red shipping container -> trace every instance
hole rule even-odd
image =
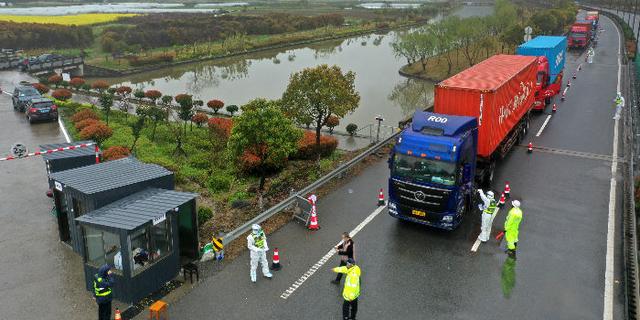
[[[495,55],[437,84],[435,90],[434,111],[441,114],[476,117],[479,123],[478,144],[478,156],[486,158],[490,156],[514,127],[531,108],[534,101],[537,67],[536,63],[537,57],[529,56],[505,55]]]

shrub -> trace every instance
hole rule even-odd
[[[51,90],[47,86],[41,83],[35,83],[31,85],[39,92],[39,93],[43,95],[49,92]]]
[[[119,95],[127,95],[131,93],[132,92],[132,88],[127,86],[121,86],[117,88],[116,89],[116,93]]]
[[[260,158],[254,154],[247,150],[245,150],[243,154],[240,158],[239,160],[241,165],[241,171],[249,173],[253,171],[259,166],[260,166]]]
[[[169,95],[165,95],[161,97],[162,102],[166,105],[170,104],[172,102],[173,98],[173,97]]]
[[[338,117],[333,115],[331,115],[327,120],[326,126],[330,128],[329,129],[330,133],[334,133],[333,132],[334,127],[338,126],[340,122]]]
[[[52,97],[59,100],[65,101],[71,98],[72,96],[72,92],[66,89],[57,89],[52,93]]]
[[[78,132],[82,131],[83,129],[87,127],[98,123],[100,121],[98,120],[89,118],[81,121],[79,121],[75,123],[75,127]]]
[[[183,103],[188,104],[188,103],[193,104],[193,100],[191,95],[185,94],[177,94],[174,99],[177,103],[182,105]]]
[[[105,161],[108,161],[115,160],[128,157],[130,155],[130,151],[127,147],[121,146],[112,146],[108,148],[103,152],[103,157]]]
[[[209,129],[213,131],[217,134],[223,136],[221,137],[227,138],[230,136],[233,125],[233,120],[227,118],[223,118],[213,117],[208,120],[208,125]]]
[[[109,95],[114,95],[117,91],[117,89],[113,87],[109,87],[107,90],[107,93],[111,94]]]
[[[101,80],[96,80],[98,81],[94,81],[91,85],[91,88],[100,92],[101,92],[109,88],[109,84],[105,81]]]
[[[315,159],[318,150],[321,156],[328,156],[332,154],[336,149],[338,144],[337,139],[329,136],[321,135],[320,139],[320,143],[319,147],[316,147],[316,136],[314,132],[309,131],[305,131],[303,136],[298,143],[298,150],[295,157],[299,159]],[[318,148],[319,150],[315,149]]]
[[[229,105],[226,107],[226,111],[230,113],[232,117],[234,114],[234,113],[238,111],[239,109],[240,108],[236,105]]]
[[[73,87],[77,89],[79,89],[85,84],[85,80],[79,77],[73,77],[69,82],[69,84]]]
[[[224,107],[224,102],[220,100],[215,99],[207,102],[207,106],[211,109],[217,114],[217,113],[220,109]]]
[[[207,182],[207,187],[213,192],[228,191],[230,187],[232,181],[232,177],[228,174],[224,172],[216,172],[210,176]]]
[[[87,127],[80,131],[80,138],[86,140],[91,140],[95,141],[99,146],[106,140],[112,136],[113,130],[104,123],[103,122],[99,122],[95,124]]]
[[[357,125],[353,123],[349,123],[346,127],[346,131],[347,131],[349,135],[353,136],[356,132],[358,128],[358,126]]]
[[[144,97],[145,97],[151,100],[155,103],[155,101],[156,101],[162,97],[162,93],[160,91],[156,90],[149,90],[145,92],[144,93]]]
[[[208,117],[205,113],[199,112],[192,116],[191,121],[197,125],[197,127],[201,127],[201,126],[209,121]]]
[[[202,225],[205,222],[209,220],[213,217],[213,212],[210,208],[206,207],[199,207],[197,212],[198,224]]]
[[[91,85],[90,85],[86,83],[81,86],[82,90],[89,91],[91,89]]]
[[[61,84],[63,80],[62,76],[55,74],[57,75],[53,75],[48,78],[48,82],[49,84],[53,84],[57,86],[57,85]]]
[[[166,53],[161,54],[148,56],[149,57],[133,56],[128,58],[129,65],[133,67],[145,66],[146,65],[165,63],[169,63],[173,61],[176,57],[172,54]]]
[[[145,97],[145,93],[144,91],[140,89],[135,89],[137,90],[133,91],[133,96],[138,99],[143,99]]]

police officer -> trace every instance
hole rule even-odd
[[[358,298],[360,294],[360,280],[361,270],[355,263],[354,259],[350,258],[346,261],[346,266],[338,267],[331,269],[337,273],[346,274],[343,292],[343,296],[344,300],[343,305],[343,320],[355,320],[358,306]]]
[[[495,213],[497,205],[492,191],[487,191],[486,196],[482,189],[478,189],[478,192],[482,201],[478,206],[482,213],[481,224],[481,232],[478,239],[483,242],[487,242],[490,236],[493,218],[493,214]]]
[[[99,320],[111,320],[112,289],[114,282],[112,275],[111,266],[107,264],[105,264],[99,268],[98,273],[94,275],[93,288],[94,286],[94,297],[98,306]]]
[[[516,254],[516,250],[518,241],[519,231],[519,227],[523,217],[523,213],[520,207],[520,201],[516,200],[512,200],[512,209],[508,212],[505,223],[504,227],[505,231],[505,238],[507,246],[507,250],[506,253],[510,256],[515,258]]]
[[[265,253],[269,250],[267,242],[265,233],[257,223],[252,226],[252,233],[247,236],[247,245],[250,252],[250,277],[252,282],[256,283],[256,271],[258,266],[258,262],[262,264],[262,270],[264,277],[268,278],[272,278],[272,274],[270,273],[267,258]]]

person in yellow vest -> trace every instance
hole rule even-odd
[[[270,273],[267,258],[265,253],[269,250],[267,242],[265,233],[257,223],[252,226],[252,232],[247,237],[247,245],[250,252],[250,277],[252,282],[256,283],[256,271],[258,266],[258,262],[262,264],[262,270],[264,277],[268,278],[272,278],[272,274]]]
[[[99,320],[111,320],[112,292],[112,287],[114,283],[112,275],[111,267],[109,264],[105,264],[99,268],[98,273],[94,275],[93,288],[94,286],[94,298],[98,306]]]
[[[338,267],[331,269],[337,273],[346,274],[343,292],[342,294],[344,299],[343,306],[343,320],[355,320],[358,306],[358,298],[360,294],[360,280],[361,270],[355,263],[354,259],[348,258],[346,266]]]
[[[508,213],[505,222],[504,226],[505,232],[505,238],[507,246],[507,253],[510,256],[515,257],[518,240],[519,232],[519,227],[523,217],[523,213],[520,207],[520,201],[516,200],[512,200],[512,209]]]

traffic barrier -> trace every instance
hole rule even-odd
[[[120,308],[116,308],[115,313],[115,315],[114,320],[120,320],[122,319],[120,310],[118,309]]]
[[[506,181],[504,189],[504,193],[507,199],[510,198],[510,186],[508,181]]]
[[[273,257],[273,261],[271,266],[270,269],[273,270],[277,271],[281,269],[280,261],[279,257],[279,253],[278,248],[275,248],[274,250]]]
[[[383,206],[385,205],[385,201],[384,197],[383,188],[381,188],[379,192],[378,199],[378,206]]]
[[[528,147],[528,153],[532,153],[533,149],[533,145],[532,142],[529,142]]]
[[[224,246],[223,239],[218,237],[213,237],[212,240],[213,248],[215,255],[215,259],[219,261],[223,260],[224,258]]]
[[[498,205],[501,209],[505,204],[506,200],[505,199],[505,195],[504,191],[501,195],[500,199],[499,200]]]
[[[40,150],[36,152],[26,154],[26,155],[19,157],[10,156],[2,158],[0,158],[0,161],[2,161],[20,159],[36,156],[39,156],[45,154],[50,154],[56,152],[60,152],[68,150],[73,150],[79,148],[83,148],[88,147],[94,145],[96,145],[96,150],[98,146],[94,143],[85,143],[87,144],[82,144],[71,146],[47,150]]]
[[[95,154],[96,164],[99,164],[100,163],[99,152],[100,151],[98,146],[96,143],[95,148]]]
[[[557,107],[555,102],[552,107],[552,111],[554,114],[557,110]]]

